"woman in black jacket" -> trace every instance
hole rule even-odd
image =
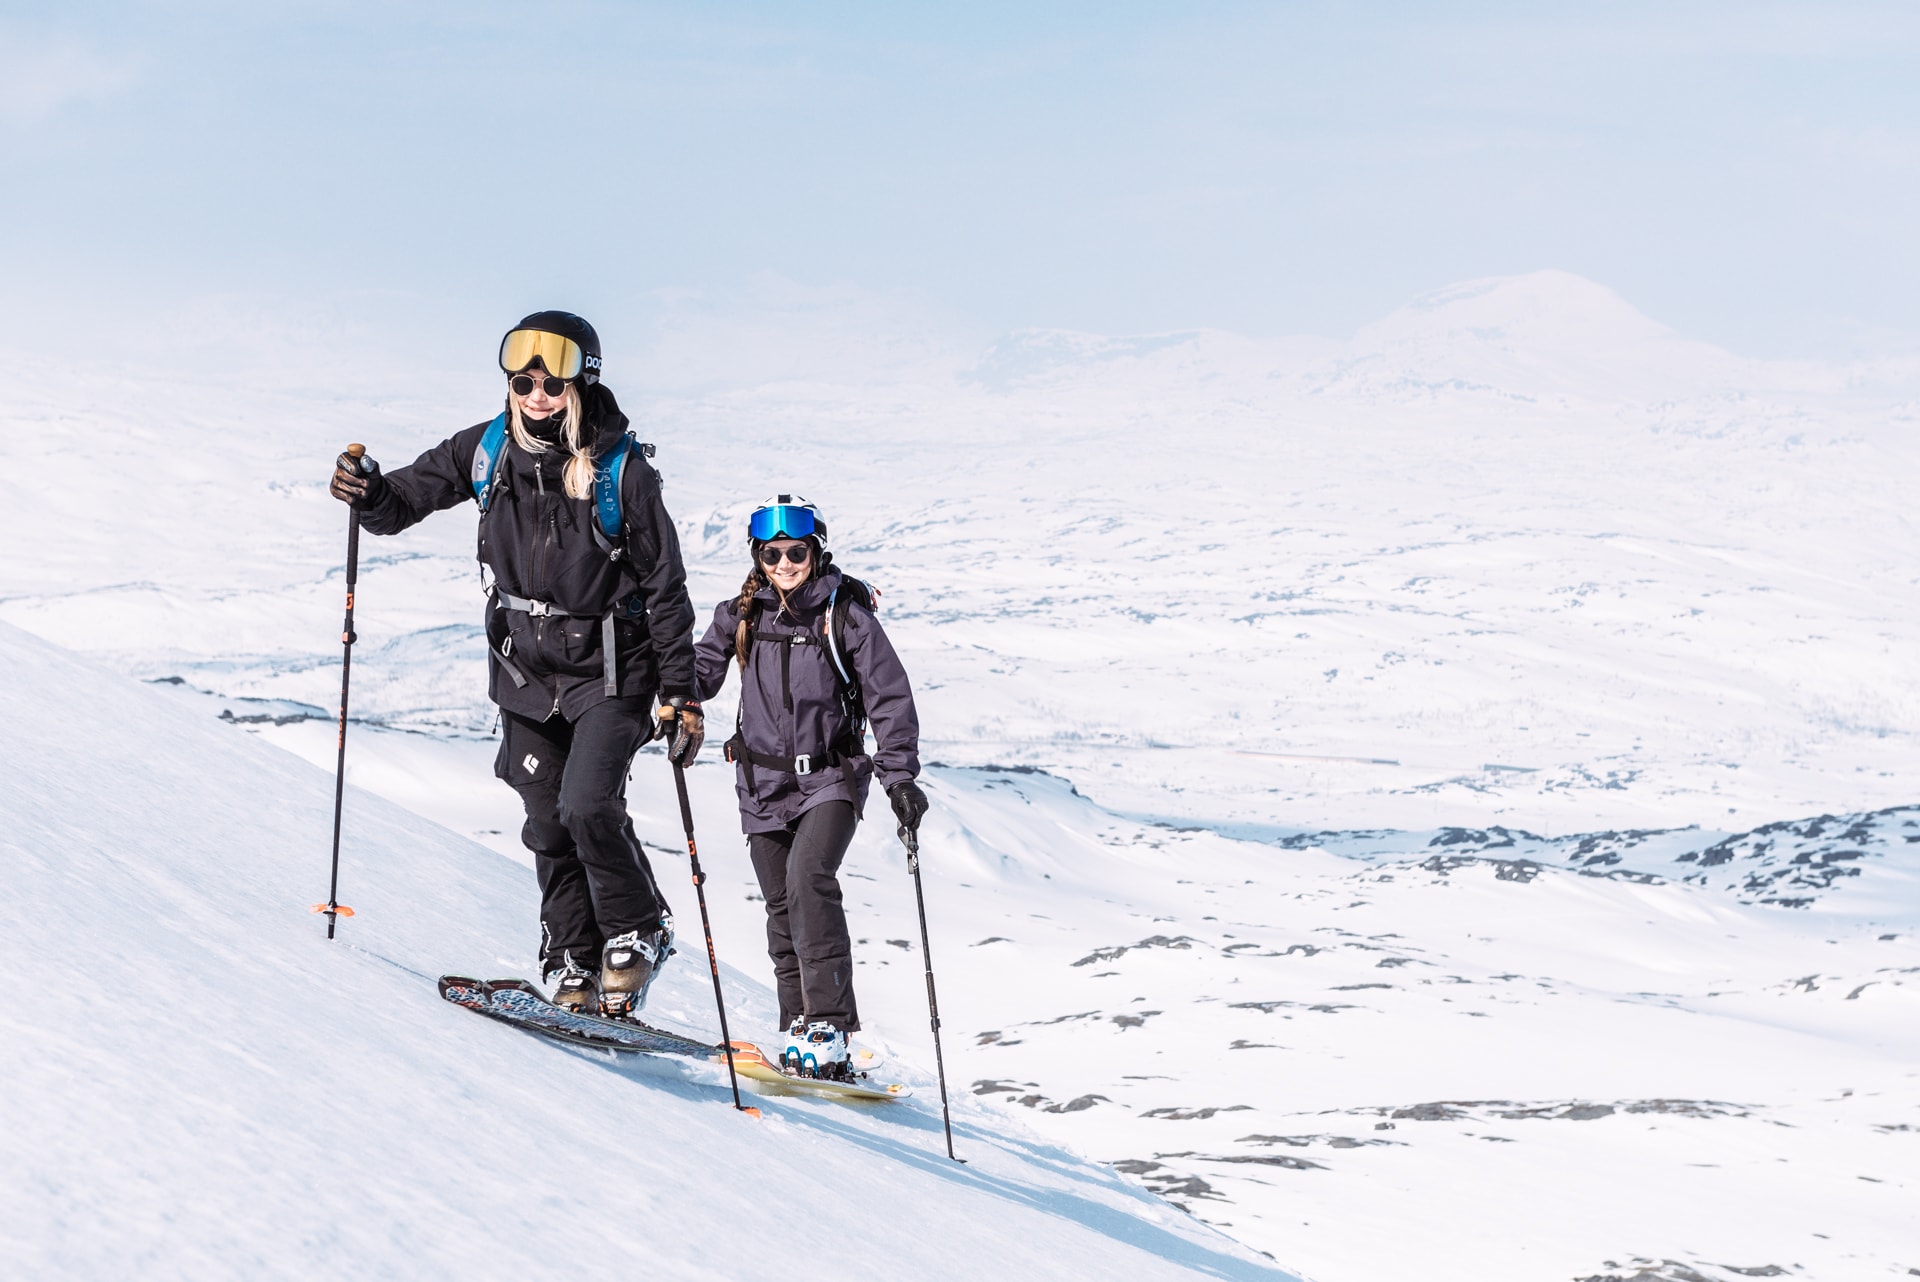
[[[724,686],[730,666],[738,663],[742,681],[739,728],[726,750],[734,764],[742,821],[768,916],[768,941],[787,1038],[782,1065],[817,1076],[844,1077],[847,1072],[847,1034],[860,1028],[852,980],[851,946],[837,873],[852,838],[872,779],[878,776],[903,831],[915,831],[928,803],[918,784],[918,719],[907,674],[874,614],[868,592],[831,565],[825,524],[805,499],[781,494],[754,511],[748,524],[753,563],[739,596],[717,605],[712,624],[696,647],[697,694],[709,699]],[[876,747],[866,753],[866,720],[870,720]]]
[[[473,500],[479,504],[479,559],[493,573],[485,622],[490,654],[489,696],[500,706],[503,734],[495,772],[519,792],[526,809],[523,843],[533,852],[541,891],[542,968],[557,1003],[618,1018],[634,1014],[671,947],[672,921],[625,808],[625,785],[632,757],[654,730],[650,710],[656,694],[677,713],[670,752],[684,765],[693,759],[703,738],[690,639],[694,618],[675,529],[661,500],[659,478],[627,431],[628,421],[601,380],[598,334],[577,315],[549,311],[530,315],[504,337],[499,360],[510,384],[505,408],[496,419],[465,429],[423,453],[413,464],[383,475],[371,458],[339,457],[331,493],[357,507],[369,533],[398,534],[433,512]]]

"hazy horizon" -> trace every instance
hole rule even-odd
[[[1919,101],[1911,77],[1920,17],[1889,5],[1619,6],[1604,16],[1484,3],[1436,19],[1425,8],[1203,4],[1170,16],[1146,6],[977,6],[960,13],[853,4],[807,6],[436,5],[404,11],[350,0],[293,13],[222,3],[0,9],[5,164],[17,178],[0,213],[0,262],[13,306],[0,334],[18,348],[58,347],[76,327],[104,351],[164,328],[175,341],[204,317],[259,330],[342,327],[454,354],[487,347],[520,312],[559,303],[633,331],[714,316],[807,329],[821,316],[876,332],[979,342],[1026,327],[1141,334],[1189,329],[1344,337],[1423,293],[1461,280],[1557,268],[1593,279],[1677,331],[1750,355],[1829,356],[1916,346]]]

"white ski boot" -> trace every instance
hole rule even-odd
[[[575,963],[569,953],[564,955],[565,960],[562,968],[548,974],[547,979],[551,989],[551,1001],[556,1005],[578,1014],[594,1015],[599,1011],[599,976]]]
[[[851,1078],[847,1034],[828,1021],[813,1021],[803,1024],[797,1019],[790,1029],[782,1056],[782,1068],[795,1075],[838,1080]]]
[[[780,1067],[787,1072],[799,1072],[800,1052],[805,1044],[808,1021],[804,1015],[796,1015],[786,1030],[784,1045],[780,1057]]]
[[[786,1031],[784,1044],[780,1057],[780,1067],[787,1072],[798,1072],[800,1052],[805,1043],[805,1039],[808,1022],[804,1015],[797,1015],[791,1022]]]
[[[630,931],[608,940],[603,950],[599,997],[600,1011],[606,1018],[630,1018],[644,1006],[647,992],[659,970],[673,950],[671,946],[673,934],[670,920],[650,932]]]

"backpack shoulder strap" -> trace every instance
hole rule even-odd
[[[846,634],[851,605],[857,603],[869,612],[873,611],[877,594],[865,582],[844,574],[831,595],[825,613],[826,649],[851,712],[857,724],[864,726],[865,718],[864,702],[857,675],[846,653],[844,638]]]
[[[623,479],[630,458],[637,451],[644,460],[653,457],[655,450],[651,444],[638,442],[631,433],[626,433],[621,444],[605,452],[595,463],[594,495],[597,518],[595,531],[596,539],[611,556],[618,556],[623,550],[620,545],[625,533],[623,502]]]
[[[596,533],[601,534],[601,544],[610,550],[624,532],[621,485],[626,465],[634,444],[629,434],[618,445],[595,460],[594,493],[597,521]]]
[[[470,479],[480,511],[484,515],[490,503],[499,462],[504,453],[507,434],[507,414],[503,411],[489,423],[475,449],[470,475]]]

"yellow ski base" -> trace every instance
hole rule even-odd
[[[748,1042],[732,1041],[735,1072],[768,1092],[814,1096],[836,1100],[884,1102],[904,1098],[912,1094],[910,1086],[898,1083],[848,1082],[793,1076],[783,1071],[755,1045]]]

